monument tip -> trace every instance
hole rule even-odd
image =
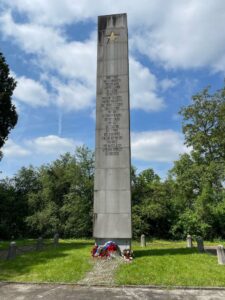
[[[98,16],[98,31],[105,31],[108,26],[108,28],[115,27],[122,27],[126,28],[127,26],[127,14],[125,13],[122,13],[118,14],[104,15]]]

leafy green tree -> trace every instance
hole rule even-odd
[[[209,94],[209,88],[205,88],[201,93],[193,96],[193,104],[181,109],[181,113],[184,118],[183,127],[186,144],[192,148],[190,154],[183,154],[178,161],[176,161],[170,173],[174,181],[175,192],[171,199],[176,214],[171,229],[171,233],[176,237],[184,237],[187,233],[199,235],[200,233],[203,237],[212,238],[217,236],[224,237],[224,217],[225,213],[224,206],[224,188],[223,184],[225,179],[225,103],[225,87],[217,91],[213,94]]]
[[[15,182],[15,178],[9,179],[5,179],[0,181],[0,237],[9,239],[13,236],[15,238],[26,236],[29,234],[26,224],[25,219],[28,214],[27,191],[23,192],[19,191],[19,190]]]
[[[11,98],[14,90],[16,86],[16,81],[9,75],[10,71],[8,66],[2,53],[0,53],[0,149],[3,146],[8,136],[11,129],[13,129],[17,122],[18,117],[17,115],[15,106],[12,103]],[[0,158],[2,157],[2,153],[0,150]]]
[[[136,169],[132,166],[131,171],[131,179],[132,201],[132,217],[133,237],[136,239],[140,238],[140,234],[144,234],[149,235],[150,225],[146,219],[146,217],[144,213],[145,211],[144,204],[144,200],[149,196],[152,191],[150,187],[150,184],[155,180],[159,180],[159,177],[155,174],[153,170],[151,169],[144,170],[144,171],[137,175],[136,173]]]
[[[161,182],[159,176],[151,169],[146,169],[136,176],[134,185],[132,187],[132,213],[133,231],[133,235],[135,239],[140,238],[140,235],[144,233],[148,236],[155,237],[167,237],[170,229],[171,223],[172,213],[170,201],[172,189],[172,187],[169,181]]]
[[[27,218],[27,223],[34,235],[44,235],[49,236],[58,231],[62,236],[69,237],[91,236],[92,232],[92,217],[93,195],[93,181],[94,161],[93,154],[87,147],[78,147],[74,156],[67,153],[49,165],[39,168],[39,179],[40,185],[39,190],[29,194],[28,197],[29,210],[30,212]]]
[[[0,238],[3,239],[10,239],[14,234],[16,237],[17,233],[18,227],[17,228],[16,223],[19,217],[17,214],[16,209],[17,208],[16,201],[16,194],[14,189],[9,179],[3,179],[5,180],[1,180],[0,185]]]
[[[192,97],[193,103],[186,107],[182,108],[180,112],[184,119],[183,124],[183,131],[185,135],[185,140],[187,145],[193,147],[194,155],[203,160],[207,162],[215,161],[224,162],[225,158],[225,87],[217,91],[213,94],[209,94],[209,87],[197,94]]]
[[[222,165],[215,162],[212,162],[207,165],[205,163],[201,164],[197,163],[190,155],[186,154],[180,156],[180,160],[176,161],[173,168],[170,172],[170,174],[173,178],[174,192],[171,197],[171,202],[175,213],[173,223],[171,230],[172,235],[177,238],[183,238],[188,233],[195,235],[202,235],[203,237],[212,238],[218,236],[218,234],[222,237],[221,232],[224,232],[224,225],[222,230],[221,224],[223,223],[218,220],[222,215],[222,210],[224,206],[222,206],[224,189],[220,181],[218,185],[217,175],[221,173],[220,169]],[[223,213],[225,216],[225,211]]]
[[[15,187],[15,189],[19,196],[23,196],[26,195],[31,192],[36,192],[39,190],[40,186],[38,175],[38,169],[37,169],[32,166],[28,166],[30,167],[22,167],[13,178],[13,182]]]
[[[30,233],[26,224],[26,218],[29,214],[28,196],[31,192],[35,193],[39,190],[38,175],[37,171],[31,166],[27,168],[23,167],[14,177],[10,179],[6,178],[6,179],[0,181],[0,235],[5,238],[10,238],[12,235],[16,238],[20,237],[29,236]]]
[[[65,236],[82,237],[88,237],[92,236],[93,207],[94,171],[94,156],[93,152],[86,147],[78,147],[75,154],[76,166],[76,177],[73,171],[73,181],[67,194],[65,195],[64,204],[61,208],[61,212],[63,217],[63,231]]]
[[[189,154],[185,153],[186,154],[181,155],[179,160],[174,162],[174,167],[169,171],[170,178],[174,180],[174,187],[175,191],[173,197],[173,203],[176,207],[176,211],[179,213],[185,208],[189,208],[189,209],[193,208],[195,202],[196,196],[200,191],[200,180],[202,173],[200,166],[196,165],[192,158]]]
[[[28,168],[23,167],[19,170],[12,180],[12,183],[16,194],[15,205],[17,205],[18,209],[17,210],[17,214],[19,217],[20,222],[16,225],[20,228],[20,235],[23,236],[28,236],[33,232],[30,232],[28,225],[27,227],[26,218],[30,212],[28,200],[31,193],[38,193],[39,189],[40,189],[39,174],[37,169],[32,166],[26,167]]]
[[[158,182],[160,181],[160,177],[156,174],[154,173],[153,169],[150,169],[150,168],[143,171],[137,176],[135,173],[135,169],[133,167],[131,171],[132,187],[132,203],[135,204],[140,204],[145,197],[147,193],[147,195],[149,195],[150,189],[150,184],[153,182]]]

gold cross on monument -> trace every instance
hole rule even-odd
[[[119,35],[120,34],[116,34],[112,31],[110,35],[106,35],[106,36],[108,39],[107,44],[110,40],[110,42],[114,42],[116,40]]]

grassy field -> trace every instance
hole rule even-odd
[[[0,281],[34,282],[76,282],[86,275],[85,274],[92,266],[90,255],[90,250],[94,242],[90,240],[68,240],[64,241],[60,240],[60,244],[56,249],[52,246],[42,251],[35,251],[21,255],[12,260],[8,261],[0,260]],[[19,245],[27,245],[27,241],[21,241]]]
[[[154,241],[149,243],[148,243],[146,248],[140,248],[138,244],[134,242],[133,246],[135,257],[134,262],[121,265],[116,274],[116,282],[121,285],[125,285],[129,284],[136,285],[154,285],[177,286],[220,286],[225,287],[225,266],[217,265],[217,257],[209,254],[199,254],[195,248],[187,250],[185,242]],[[216,242],[207,242],[206,245],[218,245],[218,241]]]
[[[132,263],[125,263],[120,266],[116,273],[116,283],[120,285],[133,284],[147,285],[182,286],[220,286],[225,287],[225,266],[217,265],[217,257],[209,254],[199,254],[195,248],[187,250],[185,241],[177,242],[154,240],[147,243],[147,248],[140,248],[139,243],[134,242],[133,247],[135,258]],[[35,282],[71,282],[75,283],[85,276],[85,273],[91,269],[93,265],[93,260],[91,259],[90,252],[94,242],[91,240],[60,240],[60,244],[56,249],[52,246],[42,251],[26,253],[17,257],[13,260],[8,261],[0,260],[0,281]],[[17,244],[21,246],[34,243],[34,240],[22,240]],[[218,241],[204,243],[207,245],[213,245],[224,244],[224,242]],[[4,243],[4,248],[8,247],[8,243]]]

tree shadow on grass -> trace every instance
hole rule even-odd
[[[185,255],[197,253],[197,249],[195,248],[167,248],[165,249],[146,249],[136,250],[135,249],[134,254],[136,258],[138,257],[155,256],[175,255]]]
[[[7,281],[14,280],[14,277],[29,274],[36,267],[40,265],[46,265],[46,267],[51,260],[55,260],[55,264],[57,264],[57,258],[65,258],[72,254],[67,251],[74,250],[78,250],[80,254],[73,257],[73,262],[77,263],[75,262],[78,258],[81,264],[86,264],[88,259],[89,252],[90,246],[94,243],[87,241],[82,241],[80,242],[70,242],[62,243],[55,247],[52,245],[48,246],[40,251],[34,251],[28,252],[18,256],[14,259],[10,260],[0,260],[0,281]],[[82,256],[82,248],[84,252]],[[72,264],[72,258],[71,261]]]
[[[72,242],[68,241],[70,242],[64,242],[59,244],[60,248],[65,250],[66,248],[67,250],[74,249],[78,249],[88,246],[92,247],[93,243],[92,241],[88,241]],[[28,244],[24,243],[23,245],[18,245],[17,243],[17,256],[27,252],[27,253],[34,252],[35,252],[36,243],[32,242],[34,243],[30,244],[32,243]],[[7,247],[8,248],[2,249],[4,250],[0,249],[0,263],[1,261],[1,260],[5,260],[7,256],[9,245],[9,243]],[[51,242],[47,240],[43,242],[44,247],[43,250],[47,250],[49,248],[54,248],[53,246],[53,242]],[[26,252],[26,247],[31,247],[31,245],[33,249],[28,249]]]

